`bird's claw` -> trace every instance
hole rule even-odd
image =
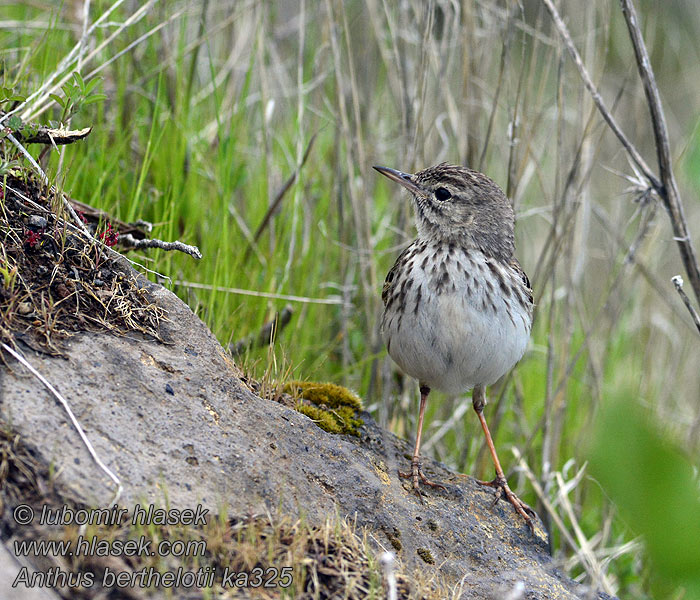
[[[532,533],[534,534],[534,529],[533,518],[536,518],[537,516],[534,510],[518,498],[518,497],[509,487],[506,478],[501,476],[497,476],[491,481],[486,481],[476,480],[481,485],[491,487],[496,489],[496,495],[493,504],[494,506],[499,500],[504,495],[514,508],[516,512],[522,516]]]
[[[413,459],[411,465],[411,471],[398,471],[398,475],[403,478],[412,479],[412,487],[416,494],[422,499],[422,494],[420,488],[420,482],[430,487],[445,490],[447,489],[444,485],[432,481],[427,478],[422,471],[420,461]]]

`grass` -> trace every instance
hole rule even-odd
[[[72,116],[72,127],[94,126],[87,141],[54,152],[31,148],[53,181],[73,196],[129,221],[141,218],[155,222],[154,236],[198,245],[205,258],[154,252],[138,257],[147,267],[171,277],[171,285],[226,345],[254,334],[295,295],[292,319],[273,347],[252,350],[238,359],[250,374],[263,380],[327,380],[355,389],[372,412],[394,432],[413,437],[417,390],[394,371],[377,335],[381,283],[397,254],[413,235],[411,206],[405,197],[374,174],[370,165],[383,164],[409,171],[448,159],[482,169],[506,189],[516,206],[518,255],[533,283],[538,310],[530,350],[511,376],[491,390],[487,418],[519,494],[552,524],[553,552],[571,574],[598,586],[604,572],[608,588],[623,597],[651,598],[650,564],[634,543],[635,532],[587,469],[587,449],[600,407],[631,393],[640,412],[655,419],[662,431],[696,458],[700,452],[700,359],[697,336],[669,280],[682,269],[665,214],[624,176],[635,176],[617,143],[593,108],[540,3],[528,3],[525,12],[488,0],[456,6],[448,2],[406,2],[403,11],[380,1],[273,2],[156,2],[93,57],[89,54],[131,16],[123,5],[90,34],[81,71],[86,80],[95,68],[105,100],[82,108]],[[669,120],[675,165],[692,233],[698,236],[700,215],[693,188],[698,172],[698,17],[691,4],[678,3],[663,11],[646,0],[640,4],[644,30]],[[647,111],[623,22],[616,4],[564,2],[560,8],[588,67],[626,131],[652,163],[654,152]],[[3,12],[17,23],[0,31],[3,86],[26,96],[37,90],[81,37],[82,19],[71,8],[42,2],[9,4]],[[431,454],[458,470],[487,478],[492,470],[467,400],[435,397],[429,404],[424,438]],[[556,515],[549,515],[522,468],[506,449],[517,446]],[[39,102],[22,112],[27,120],[60,119],[62,107]],[[270,218],[271,203],[298,166],[313,135],[314,145],[296,180]],[[90,24],[113,5],[100,0],[91,4]],[[237,288],[270,294],[280,299],[223,292],[216,288]],[[580,558],[586,545],[591,546],[595,569]],[[150,32],[149,36],[111,62],[123,49]]]

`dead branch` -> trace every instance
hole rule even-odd
[[[675,275],[671,280],[691,315],[692,318],[699,332],[700,332],[700,316],[693,306],[688,296],[683,289],[683,278],[679,275]]]
[[[696,301],[700,304],[700,270],[695,249],[689,232],[680,195],[673,172],[668,132],[659,92],[648,54],[638,22],[636,11],[631,0],[620,0],[623,13],[634,49],[637,64],[649,107],[654,134],[662,188],[659,192],[669,214],[674,233],[685,269],[696,297]]]
[[[652,171],[634,145],[630,142],[605,104],[601,95],[592,80],[575,46],[568,30],[551,0],[542,0],[552,16],[553,21],[567,48],[578,70],[579,74],[603,118],[617,137],[632,159],[635,164],[642,172],[655,189],[660,188],[662,184]]]
[[[671,167],[670,151],[667,130],[658,91],[634,8],[630,0],[621,0],[622,9],[634,48],[638,67],[651,113],[659,164],[660,178],[654,174],[634,145],[628,139],[606,106],[598,90],[592,81],[574,44],[567,28],[551,0],[542,0],[549,12],[559,33],[572,57],[581,77],[593,100],[605,121],[618,138],[636,166],[642,173],[664,204],[667,210],[685,269],[694,291],[697,300],[700,304],[700,268],[684,214],[682,203]]]
[[[51,128],[42,126],[34,131],[30,131],[18,130],[13,132],[18,141],[25,144],[36,143],[50,145],[64,145],[76,142],[85,138],[91,133],[92,129],[91,127],[78,130],[70,130],[63,127],[59,128]]]
[[[124,236],[131,233],[135,239],[144,239],[152,232],[153,224],[147,221],[140,219],[134,222],[126,222],[116,218],[106,211],[99,209],[70,197],[66,198],[80,216],[85,218],[89,226],[95,227],[101,223],[111,223],[114,230],[118,231],[120,236]]]
[[[199,249],[195,246],[185,244],[179,241],[168,242],[156,239],[136,239],[131,233],[119,236],[119,244],[126,249],[135,249],[156,248],[167,251],[179,251],[190,255],[197,259],[201,259],[202,255]]]

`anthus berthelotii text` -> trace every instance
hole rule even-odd
[[[428,480],[422,473],[419,454],[426,401],[431,388],[457,395],[473,388],[473,405],[481,424],[497,472],[494,481],[480,483],[496,488],[498,497],[504,495],[532,529],[534,512],[509,489],[483,414],[486,386],[495,382],[510,370],[524,354],[531,331],[533,302],[529,280],[514,256],[514,214],[510,203],[500,188],[485,175],[461,166],[442,164],[413,174],[408,174],[384,167],[374,167],[377,171],[408,189],[415,200],[418,238],[401,253],[386,278],[382,294],[384,309],[381,325],[382,335],[390,356],[404,372],[418,380],[420,389],[420,405],[417,434],[411,472],[399,474],[412,480],[413,488],[420,494],[420,482],[433,487],[445,487]]]

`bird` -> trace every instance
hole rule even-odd
[[[444,485],[430,481],[423,473],[419,456],[426,401],[432,388],[455,396],[472,390],[472,404],[482,427],[497,474],[492,481],[477,481],[496,490],[494,503],[504,496],[533,531],[534,511],[514,494],[507,483],[483,412],[486,404],[485,389],[510,371],[525,353],[531,333],[534,302],[530,282],[515,256],[514,213],[511,203],[498,185],[484,174],[461,165],[442,163],[411,174],[381,166],[373,168],[410,192],[415,205],[417,238],[401,252],[386,277],[382,292],[381,336],[391,358],[404,373],[418,380],[420,401],[416,438],[410,472],[399,471],[400,477],[411,479],[413,490],[421,497],[420,484],[445,489]]]

